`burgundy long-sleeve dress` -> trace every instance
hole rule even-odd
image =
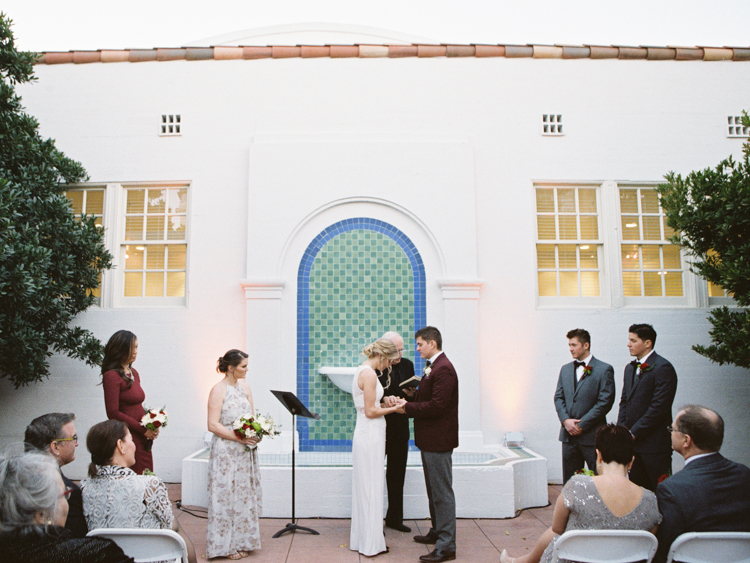
[[[130,431],[136,446],[135,463],[131,468],[136,474],[142,474],[144,469],[153,470],[153,460],[151,450],[152,441],[145,437],[146,428],[140,425],[140,421],[144,413],[143,402],[145,398],[145,393],[141,387],[139,374],[135,369],[130,368],[134,379],[129,389],[126,382],[117,371],[113,370],[108,371],[103,374],[103,382],[105,405],[108,418],[122,421],[126,423]]]

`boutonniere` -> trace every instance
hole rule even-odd
[[[639,367],[641,373],[651,371],[649,370],[653,369],[653,366],[646,363],[641,363]]]
[[[431,372],[431,366],[427,366],[426,368],[425,366],[424,373],[423,371],[425,377],[429,376]]]
[[[590,365],[585,365],[583,369],[583,377],[589,376],[591,374],[592,370],[592,366]]]

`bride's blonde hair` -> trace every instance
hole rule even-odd
[[[395,344],[390,340],[384,338],[380,338],[373,343],[368,345],[363,349],[362,353],[369,359],[379,356],[390,361],[396,360],[400,357],[399,352]],[[390,386],[390,375],[392,368],[389,364],[387,372],[388,377],[386,387]]]

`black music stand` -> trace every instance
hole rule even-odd
[[[292,392],[271,390],[276,397],[287,409],[291,413],[293,418],[292,431],[292,522],[287,524],[285,527],[272,536],[276,539],[287,532],[294,532],[298,530],[305,531],[315,535],[320,533],[310,528],[299,526],[295,521],[295,438],[296,428],[295,417],[298,415],[307,418],[312,418],[318,420],[321,418],[319,414],[310,412]]]

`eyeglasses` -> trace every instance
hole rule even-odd
[[[61,495],[67,499],[69,499],[70,496],[74,489],[72,488],[68,488],[70,489],[66,489]]]
[[[77,444],[79,439],[77,434],[75,434],[75,435],[69,438],[59,439],[53,440],[56,442],[61,442],[72,441],[76,443]]]
[[[677,432],[681,432],[679,429],[670,425],[667,428],[670,433]]]

